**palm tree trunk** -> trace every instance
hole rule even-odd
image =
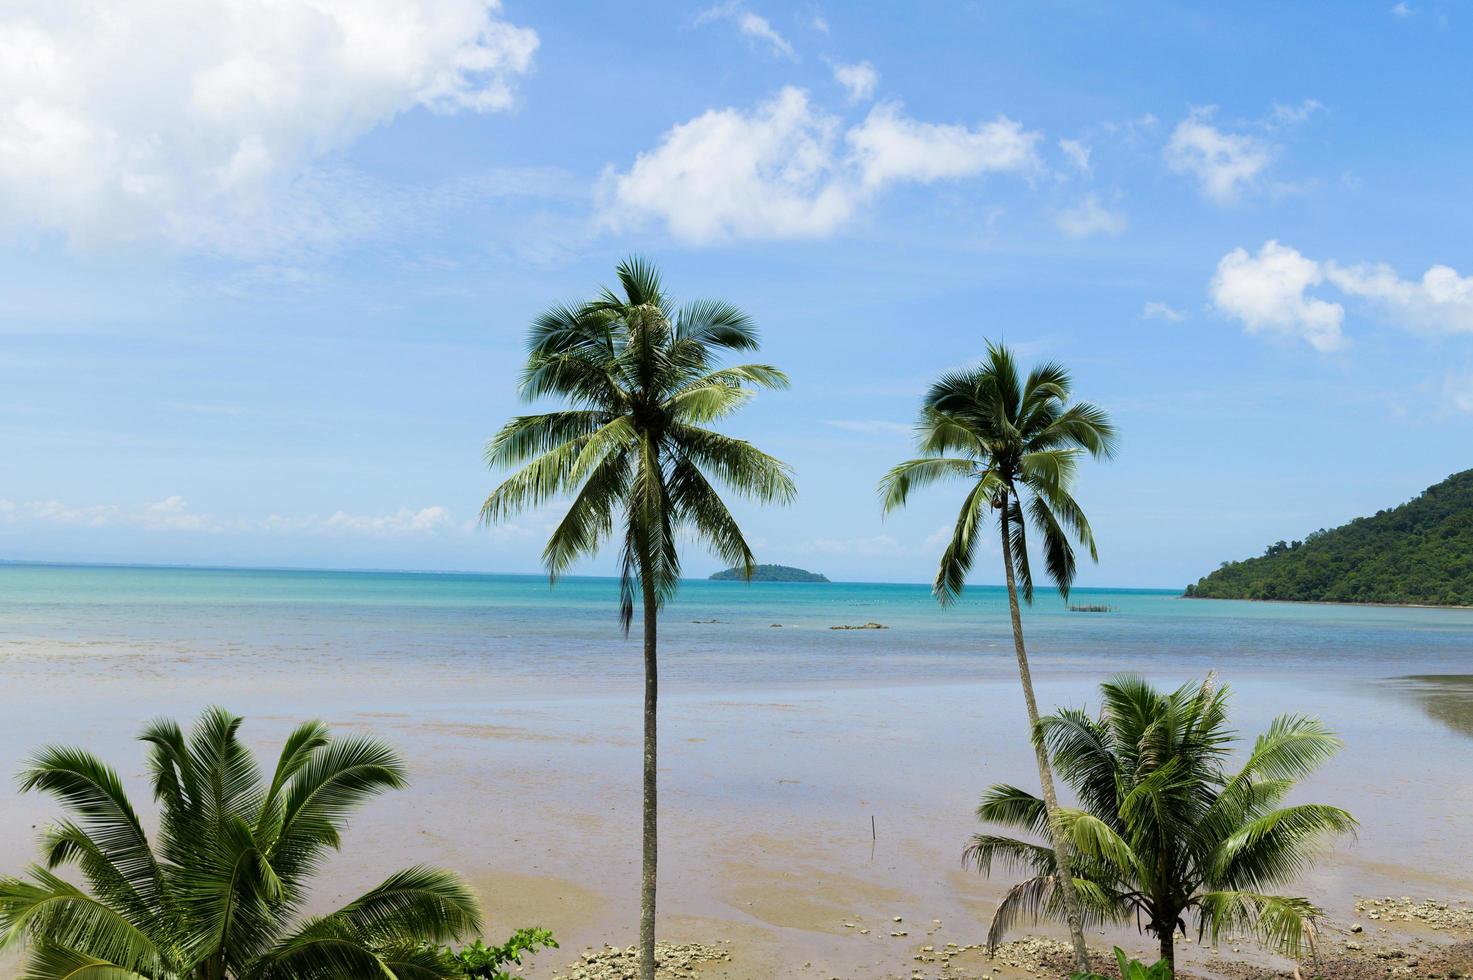
[[[1174,975],[1175,966],[1174,961],[1174,932],[1169,929],[1160,935],[1160,959],[1166,961]]]
[[[1081,908],[1074,882],[1070,860],[1046,747],[1038,736],[1040,722],[1023,635],[1020,610],[1015,579],[1008,504],[1005,499],[1001,509],[1001,543],[1016,657],[1029,721],[1030,741],[1034,747],[1040,780],[1049,821],[1051,842],[1055,853],[1060,887],[1063,897],[1078,970],[1085,972],[1089,970],[1088,952],[1083,933]]]
[[[644,690],[643,794],[642,871],[640,935],[640,963],[642,980],[655,980],[655,928],[657,861],[657,711],[658,689],[657,666],[657,620],[658,612],[654,586],[648,574],[642,574],[644,662],[645,677]]]

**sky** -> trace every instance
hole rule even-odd
[[[485,441],[513,413],[527,323],[549,304],[590,297],[630,253],[656,261],[676,298],[721,297],[750,312],[763,334],[761,358],[789,371],[792,390],[760,395],[728,428],[792,465],[800,496],[789,508],[734,507],[759,557],[850,580],[929,581],[962,492],[955,484],[921,493],[904,512],[882,518],[874,487],[885,469],[909,455],[917,403],[931,379],[1003,340],[1026,362],[1058,358],[1073,370],[1077,395],[1111,411],[1122,434],[1117,458],[1083,466],[1077,493],[1096,529],[1101,560],[1080,570],[1080,585],[1180,587],[1227,561],[1400,502],[1473,462],[1473,71],[1473,10],[1454,3],[766,3],[622,4],[477,0],[139,0],[111,9],[85,0],[10,0],[0,11],[0,559],[536,572],[556,507],[486,530],[475,516],[497,479],[480,458]],[[996,546],[981,556],[975,582],[1001,580]],[[719,562],[691,546],[686,571],[706,575]],[[612,549],[579,570],[612,572]]]

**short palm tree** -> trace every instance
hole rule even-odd
[[[0,945],[26,945],[25,980],[356,980],[373,977],[419,980],[447,975],[425,942],[442,942],[479,929],[480,916],[474,897],[454,874],[420,866],[401,871],[327,916],[301,917],[310,881],[339,841],[348,815],[372,795],[405,785],[403,763],[390,748],[370,738],[333,738],[320,722],[305,723],[289,735],[269,783],[263,783],[254,756],[238,740],[239,717],[210,708],[187,737],[173,721],[153,722],[145,730],[154,795],[160,806],[158,833],[151,842],[115,771],[84,749],[44,747],[21,772],[21,788],[49,793],[71,814],[43,832],[44,861],[23,878],[0,877]],[[55,873],[66,864],[75,864],[88,886],[78,887]]]
[[[1067,871],[1069,857],[1057,818],[1058,805],[1047,755],[1036,737],[1039,717],[1023,635],[1019,599],[1031,604],[1034,591],[1026,532],[1030,523],[1042,539],[1046,572],[1066,598],[1075,576],[1076,560],[1071,537],[1097,558],[1091,527],[1071,492],[1077,463],[1083,453],[1098,458],[1111,456],[1116,432],[1106,413],[1089,403],[1069,404],[1071,378],[1065,367],[1053,362],[1042,363],[1021,380],[1014,356],[1000,344],[989,343],[981,365],[945,374],[932,385],[924,399],[918,434],[919,457],[894,466],[881,481],[880,490],[886,513],[904,505],[914,489],[943,480],[959,479],[969,484],[949,542],[941,558],[933,592],[944,606],[961,596],[989,515],[995,515],[1007,590],[1016,657],[1040,779],[1059,863]],[[1078,968],[1087,971],[1088,960],[1079,902],[1067,873],[1061,885]]]
[[[1355,831],[1355,820],[1342,809],[1312,802],[1283,806],[1284,797],[1342,744],[1315,718],[1281,715],[1259,736],[1241,769],[1234,773],[1226,768],[1236,737],[1226,726],[1228,691],[1193,683],[1163,694],[1139,678],[1124,675],[1101,685],[1102,709],[1097,720],[1081,709],[1065,709],[1042,720],[1041,733],[1062,779],[1076,791],[1081,807],[1063,811],[1073,873],[1088,922],[1096,924],[1135,922],[1159,939],[1161,957],[1174,966],[1174,936],[1195,919],[1198,940],[1245,934],[1288,956],[1311,949],[1318,910],[1305,898],[1272,894],[1267,890],[1292,881],[1335,836]],[[986,873],[997,863],[1033,873],[1009,891],[994,916],[988,941],[995,946],[1018,920],[1062,917],[1055,852],[1028,840],[985,834],[974,837],[965,857]],[[1047,829],[1045,802],[1012,786],[993,786],[977,810],[981,820],[1037,834]]]
[[[753,500],[789,502],[795,493],[787,466],[748,443],[709,428],[741,407],[757,388],[786,388],[787,376],[769,365],[717,366],[722,353],[757,349],[757,332],[747,315],[727,303],[703,300],[676,308],[667,297],[655,267],[635,257],[618,265],[619,291],[607,289],[591,302],[550,308],[534,321],[520,391],[528,401],[550,396],[570,403],[569,409],[512,418],[488,444],[485,460],[494,469],[515,469],[484,502],[482,520],[489,524],[568,495],[572,503],[545,547],[543,560],[553,580],[616,533],[620,542],[621,621],[627,634],[638,594],[642,610],[645,671],[641,922],[641,970],[645,980],[653,980],[657,850],[657,630],[659,609],[676,591],[680,574],[679,536],[683,530],[708,545],[722,560],[751,574],[754,556],[713,481]]]

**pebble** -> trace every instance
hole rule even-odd
[[[638,975],[639,954],[638,947],[619,948],[607,946],[597,950],[590,949],[583,952],[579,961],[561,970],[555,970],[551,976],[565,980],[624,980]],[[698,966],[703,963],[731,961],[730,951],[721,946],[696,943],[684,944],[659,943],[656,947],[657,976],[662,980],[689,980],[698,976]]]

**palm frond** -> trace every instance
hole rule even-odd
[[[315,858],[326,848],[337,848],[346,817],[373,796],[407,785],[403,761],[392,748],[373,738],[353,736],[334,740],[317,750],[292,778],[285,799],[280,829],[268,853],[273,865],[284,877],[315,868]]]
[[[1042,799],[1015,786],[1000,784],[991,787],[985,792],[976,812],[977,820],[986,823],[993,823],[1030,831],[1042,837],[1048,834],[1050,826],[1046,805]]]
[[[996,482],[985,477],[976,482],[965,497],[954,524],[951,537],[941,557],[932,591],[942,605],[948,605],[956,601],[962,593],[973,563],[983,526],[983,519],[991,505],[991,498]]]
[[[983,876],[990,876],[995,865],[1007,870],[1021,870],[1034,875],[1053,875],[1058,864],[1053,848],[1026,841],[997,835],[978,834],[973,836],[963,853],[963,865],[975,867]]]
[[[1195,902],[1199,913],[1199,938],[1215,945],[1222,939],[1242,934],[1252,936],[1262,944],[1290,957],[1296,957],[1313,951],[1320,910],[1305,898],[1266,895],[1240,889],[1202,893]]]
[[[115,771],[87,751],[50,745],[39,751],[29,762],[20,775],[21,792],[40,791],[53,797],[72,813],[101,860],[112,866],[118,878],[125,881],[140,902],[156,906],[162,890],[162,871],[153,853],[148,839]]]
[[[796,498],[796,488],[788,465],[759,450],[749,442],[694,425],[679,424],[671,426],[668,434],[674,448],[689,458],[722,484],[746,498],[766,503],[789,504]]]
[[[38,865],[32,868],[30,881],[13,878],[0,878],[0,949],[11,947],[23,938],[34,946],[61,949],[86,950],[88,956],[124,969],[147,974],[161,971],[165,962],[163,953],[148,934],[121,914]]]
[[[459,877],[450,872],[425,866],[415,866],[395,873],[378,886],[324,918],[335,932],[356,937],[367,946],[381,948],[400,942],[445,942],[478,932],[481,927],[481,913],[475,897]]]

